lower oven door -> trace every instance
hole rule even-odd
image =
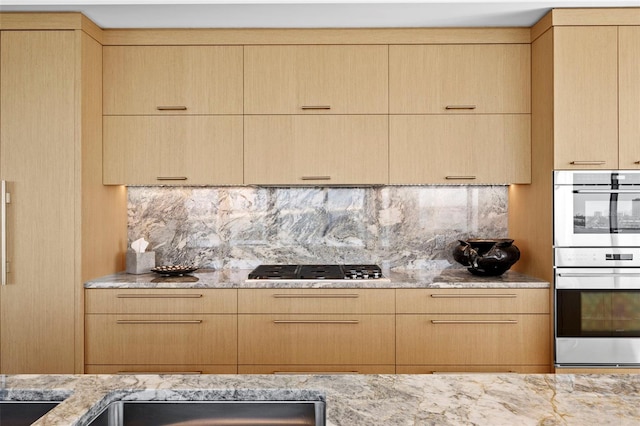
[[[640,366],[640,268],[556,268],[555,309],[555,363],[560,366],[575,365],[631,365]]]

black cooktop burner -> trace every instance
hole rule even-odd
[[[249,279],[265,279],[269,280],[288,279],[376,279],[383,278],[380,267],[376,265],[260,265],[247,275]]]

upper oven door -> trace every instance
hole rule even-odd
[[[640,239],[640,171],[619,171],[554,171],[554,243],[556,247],[624,247],[638,246]]]

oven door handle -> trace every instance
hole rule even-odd
[[[616,277],[620,278],[633,277],[640,277],[640,273],[557,273],[556,275],[559,277]]]
[[[591,189],[587,190],[574,190],[573,193],[584,194],[640,194],[640,189]]]

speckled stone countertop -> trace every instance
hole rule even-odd
[[[499,277],[481,277],[473,275],[465,269],[451,268],[450,269],[428,270],[382,271],[389,280],[246,280],[250,270],[198,270],[190,276],[180,277],[162,277],[156,274],[135,275],[124,273],[120,273],[91,280],[84,284],[86,288],[549,288],[549,283],[545,281],[515,272],[509,271]]]
[[[640,425],[640,375],[574,375],[462,374],[456,375],[333,375],[311,376],[299,375],[277,376],[253,375],[168,375],[164,376],[148,375],[124,376],[100,375],[30,375],[0,376],[2,400],[64,400],[33,425],[84,425],[112,401],[123,400],[326,400],[327,426],[350,425],[548,425]]]

